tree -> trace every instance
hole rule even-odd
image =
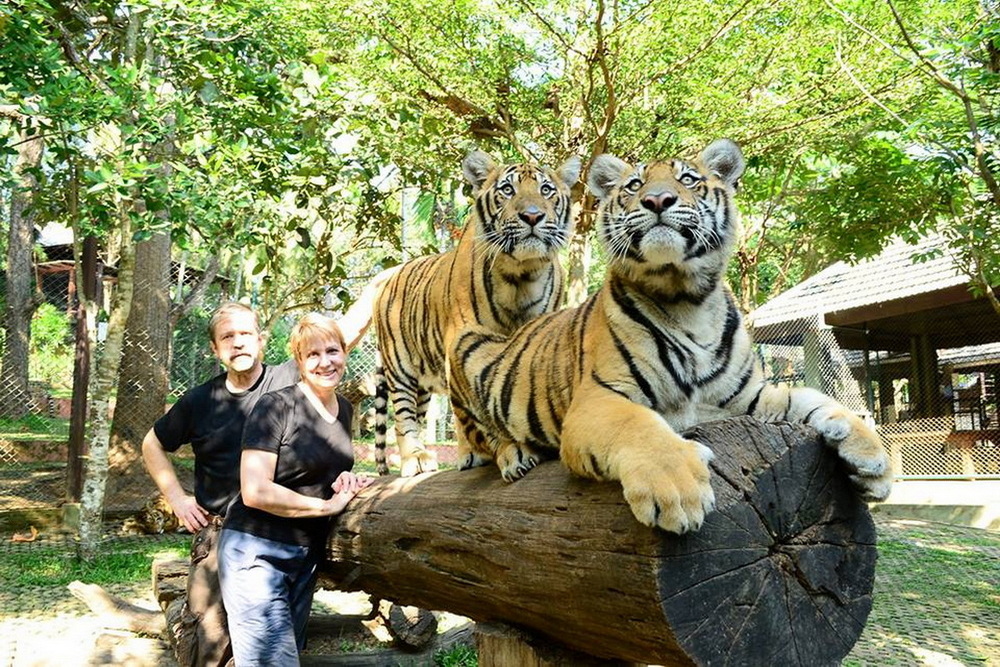
[[[860,38],[826,2],[771,2],[748,0],[737,5],[709,4],[694,9],[677,3],[606,3],[600,0],[563,0],[545,3],[445,3],[434,0],[393,0],[374,7],[361,4],[361,34],[352,46],[353,74],[373,99],[364,133],[412,182],[428,188],[458,163],[462,151],[472,142],[523,159],[553,161],[573,151],[588,158],[607,150],[631,160],[690,155],[720,135],[739,140],[751,162],[746,201],[747,236],[741,247],[740,286],[745,307],[753,307],[767,290],[779,289],[854,249],[842,227],[826,227],[827,219],[808,218],[817,184],[809,177],[846,158],[876,160],[880,133],[889,130],[878,99],[913,100],[924,92],[923,82],[886,56],[877,38]],[[963,19],[972,3],[962,0],[954,3],[918,2],[907,6],[907,17],[935,30]],[[576,191],[582,207],[569,263],[577,294],[582,293],[593,205],[580,188]],[[881,33],[893,27],[894,18],[886,6],[869,0],[841,3],[860,13]],[[865,228],[857,257],[877,250],[884,242],[881,229]],[[873,213],[875,197],[841,206],[835,213],[849,219],[856,204]],[[893,228],[899,229],[918,202],[907,202]],[[895,175],[878,181],[882,195],[892,191]],[[345,22],[338,34],[351,35]]]
[[[861,95],[869,109],[865,122],[821,145],[794,152],[795,170],[774,169],[782,163],[767,165],[772,186],[766,213],[755,221],[779,220],[758,237],[759,243],[743,257],[742,268],[757,267],[756,275],[767,281],[767,267],[782,263],[760,260],[788,245],[786,229],[793,232],[816,260],[805,267],[809,273],[837,259],[856,261],[875,255],[895,236],[913,241],[934,231],[942,235],[973,290],[997,303],[989,286],[1000,284],[1000,251],[994,231],[997,224],[997,82],[996,63],[998,24],[996,12],[974,2],[931,4],[919,11],[913,5],[899,6],[888,0],[873,3],[824,1],[830,16],[842,24],[835,59],[848,86]],[[843,54],[844,44],[867,43],[880,78],[893,84],[878,86],[870,75],[872,67],[856,60],[853,65]],[[748,305],[761,301],[755,296]]]
[[[1000,139],[996,136],[1000,123],[1000,8],[984,0],[979,13],[967,31],[950,30],[925,34],[919,43],[891,0],[887,0],[908,53],[905,58],[921,76],[930,80],[936,89],[931,103],[938,107],[937,123],[923,118],[914,123],[913,138],[928,143],[934,156],[929,161],[951,177],[951,183],[944,183],[946,211],[941,222],[941,230],[960,269],[968,278],[972,290],[987,297],[996,313],[1000,317],[1000,301],[993,289],[1000,284],[1000,240],[996,232],[1000,227]]]
[[[0,89],[38,98],[59,139],[49,154],[44,180],[34,189],[42,219],[71,223],[78,239],[91,235],[101,240],[108,263],[115,263],[115,249],[138,246],[140,288],[133,300],[105,316],[117,323],[125,311],[125,358],[113,357],[108,340],[91,386],[108,366],[122,371],[109,392],[117,397],[111,460],[133,471],[140,437],[162,410],[165,399],[171,323],[193,306],[217,271],[221,255],[238,274],[259,277],[254,294],[273,318],[289,307],[318,305],[324,287],[346,273],[343,263],[356,239],[340,232],[346,216],[360,208],[348,161],[328,150],[331,123],[336,120],[336,97],[312,98],[334,83],[322,58],[310,55],[316,44],[299,37],[296,4],[247,1],[219,7],[200,3],[77,3],[73,5],[24,0],[18,14],[0,22],[8,46],[18,57],[0,68]],[[170,303],[166,284],[172,244],[202,262],[202,280],[179,284]],[[106,436],[98,431],[87,435],[92,457],[104,455],[93,450]],[[133,477],[115,475],[116,481],[132,490],[145,487]],[[96,319],[100,304],[91,302],[80,309]],[[31,270],[8,263],[18,276],[30,277]],[[88,408],[93,427],[96,406]],[[168,139],[177,149],[162,150]]]
[[[0,369],[0,415],[17,418],[27,413],[29,404],[29,367],[30,325],[32,316],[39,302],[33,278],[34,223],[35,219],[32,200],[36,182],[36,171],[40,165],[43,145],[39,127],[15,107],[5,105],[0,108],[0,114],[9,118],[20,128],[16,145],[17,155],[14,171],[15,180],[10,200],[7,244],[6,283],[7,290],[4,312],[4,345]]]

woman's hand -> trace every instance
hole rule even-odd
[[[334,493],[333,497],[328,501],[331,515],[339,514],[344,510],[349,502],[363,489],[370,485],[375,479],[368,477],[362,477],[348,471],[344,471],[335,480],[332,485]]]

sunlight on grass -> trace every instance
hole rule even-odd
[[[32,440],[58,440],[67,439],[69,435],[69,420],[65,419],[52,418],[38,415],[28,415],[18,419],[0,418],[0,439],[24,441]]]
[[[162,543],[147,545],[143,550],[136,552],[103,554],[91,561],[87,561],[74,554],[68,554],[55,549],[41,549],[29,551],[8,553],[0,561],[0,579],[9,585],[20,587],[43,586],[63,586],[76,579],[100,585],[130,583],[149,579],[152,561],[159,556],[185,557],[188,553],[188,537],[174,546],[165,547]]]

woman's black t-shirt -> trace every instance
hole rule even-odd
[[[327,422],[308,399],[301,388],[297,385],[266,394],[258,402],[245,424],[242,448],[265,451],[277,454],[274,482],[306,496],[327,499],[333,496],[332,485],[339,473],[353,469],[354,457],[351,436],[352,406],[346,399],[338,395],[339,414],[334,422]],[[330,525],[330,517],[308,518],[286,518],[248,507],[239,496],[228,511],[224,527],[284,543],[315,547],[325,545]]]

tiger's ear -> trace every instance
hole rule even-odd
[[[745,169],[745,161],[740,148],[736,143],[728,139],[718,139],[703,150],[700,156],[702,163],[730,186],[734,187]]]
[[[623,175],[631,169],[629,164],[613,155],[609,154],[601,154],[594,159],[589,168],[587,185],[595,197],[600,200],[605,199]]]
[[[496,163],[491,156],[482,151],[476,150],[469,153],[465,158],[462,163],[463,174],[466,180],[477,190],[481,187],[488,177],[496,168]]]
[[[559,168],[557,175],[564,185],[570,188],[578,181],[582,168],[582,160],[577,156],[570,156]]]

